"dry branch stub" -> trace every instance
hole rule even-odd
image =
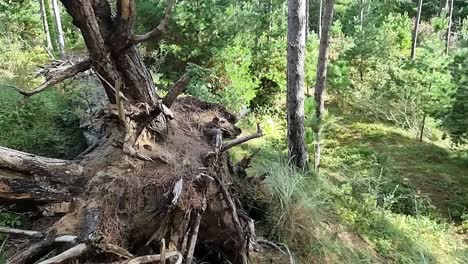
[[[169,264],[192,260],[194,264],[201,259],[208,263],[219,263],[226,260],[236,263],[247,263],[247,258],[253,249],[252,242],[255,238],[253,222],[238,201],[240,186],[235,185],[246,179],[238,179],[227,166],[228,154],[221,151],[216,152],[214,159],[207,163],[205,157],[214,150],[209,131],[215,128],[221,132],[223,142],[235,142],[241,131],[235,126],[236,118],[221,106],[190,97],[176,99],[170,110],[174,120],[155,118],[150,127],[144,129],[133,145],[136,151],[152,160],[147,161],[125,154],[122,148],[127,130],[123,128],[114,105],[98,114],[105,123],[100,141],[93,151],[80,157],[79,161],[71,162],[24,155],[13,151],[1,149],[4,153],[33,162],[29,169],[20,166],[16,159],[0,157],[0,170],[16,171],[23,178],[37,184],[43,178],[47,179],[51,187],[67,185],[65,189],[74,190],[74,199],[63,197],[71,202],[70,209],[53,225],[37,231],[23,234],[52,236],[50,240],[32,241],[33,246],[44,244],[39,250],[33,250],[34,258],[30,257],[20,263],[32,263],[48,254],[43,263],[60,263],[74,259],[81,263],[93,262],[104,263],[150,263],[144,261],[157,261],[163,256]],[[12,178],[11,174],[0,174],[0,183],[3,184]],[[73,238],[70,243],[59,243],[55,239]],[[18,253],[10,256],[10,263],[20,257]],[[260,129],[255,135],[246,138],[251,139],[262,134]],[[41,200],[44,205],[57,200]],[[160,241],[166,241],[163,250]],[[126,108],[127,115],[132,109]],[[17,233],[22,231],[12,230]]]

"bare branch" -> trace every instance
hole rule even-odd
[[[147,40],[152,39],[157,41],[161,39],[163,34],[166,30],[167,25],[169,21],[172,11],[176,2],[176,0],[168,0],[164,16],[159,25],[151,31],[142,35],[135,35],[133,39],[133,44],[137,44]]]
[[[161,255],[159,254],[155,255],[150,255],[138,257],[133,259],[126,264],[141,264],[154,263],[161,260]],[[178,259],[176,263],[177,264],[181,264],[182,262],[183,257],[182,256],[178,251],[174,251],[170,252],[166,252],[165,257],[165,259],[168,259],[177,255]]]
[[[34,238],[41,238],[46,236],[46,233],[38,232],[40,231],[26,230],[19,229],[4,227],[0,227],[0,233],[11,234],[18,235],[22,235]],[[64,235],[62,236],[56,237],[56,238],[52,240],[57,243],[75,243],[77,238],[76,236],[68,235]]]
[[[246,142],[253,139],[261,137],[264,135],[259,124],[257,124],[257,132],[254,134],[249,135],[232,140],[225,143],[223,145],[221,149],[221,152],[223,152],[235,146]]]
[[[203,197],[202,206],[201,210],[197,213],[194,220],[194,224],[193,224],[191,237],[189,246],[186,257],[186,264],[192,264],[193,260],[194,260],[193,255],[195,251],[195,248],[198,237],[199,229],[203,212],[205,211],[207,206],[207,203],[206,192]]]
[[[45,239],[35,243],[34,243],[29,247],[18,252],[7,260],[5,264],[22,264],[33,263],[49,252],[54,248],[54,241],[50,239]]]
[[[91,62],[88,58],[75,64],[71,66],[69,66],[62,70],[53,72],[52,76],[47,76],[47,80],[39,86],[31,90],[25,90],[12,85],[5,84],[1,84],[2,86],[6,86],[14,89],[24,96],[28,97],[41,92],[50,87],[74,76],[81,72],[88,70],[91,66]]]
[[[49,259],[41,262],[38,264],[58,264],[63,263],[68,260],[74,258],[81,256],[82,254],[86,252],[88,248],[86,244],[85,243],[81,243],[52,258]]]
[[[167,95],[163,98],[163,104],[167,106],[168,107],[170,107],[179,95],[184,92],[191,79],[188,73],[185,73],[179,80],[175,82],[173,86],[169,91]]]
[[[228,190],[224,183],[219,177],[215,177],[215,179],[222,193],[225,202],[231,214],[232,220],[236,229],[238,237],[238,242],[244,244],[245,240],[241,223],[240,223],[236,207]],[[239,251],[242,259],[242,264],[246,264],[248,263],[248,259],[245,250],[247,248],[241,247]]]
[[[12,228],[4,227],[0,227],[0,233],[13,234],[19,235],[23,235],[36,238],[41,237],[45,236],[44,235],[43,233],[36,231],[28,230],[24,230]]]

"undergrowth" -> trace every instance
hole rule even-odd
[[[2,107],[0,111],[0,145],[19,150],[44,156],[62,158],[72,158],[81,152],[86,145],[79,129],[79,120],[74,110],[71,100],[62,95],[60,91],[48,91],[25,100],[13,90],[1,87],[0,90],[0,103]]]
[[[466,202],[466,183],[468,179],[466,161],[441,142],[427,142],[419,143],[405,130],[384,124],[375,124],[353,121],[347,117],[334,120],[325,131],[323,166],[320,174],[296,171],[289,166],[286,157],[284,137],[284,125],[269,117],[242,120],[241,125],[245,131],[253,130],[255,122],[260,121],[267,132],[265,138],[237,148],[232,155],[236,159],[260,148],[249,175],[268,175],[262,184],[262,191],[257,193],[258,199],[264,202],[265,218],[258,223],[260,234],[271,240],[289,245],[298,263],[465,263],[468,258],[468,247],[466,243],[466,227],[468,222]]]

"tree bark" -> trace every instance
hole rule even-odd
[[[0,147],[0,200],[7,201],[26,201],[34,203],[45,203],[69,201],[82,190],[79,189],[84,185],[85,181],[82,177],[83,170],[82,166],[77,163],[58,159],[46,158],[2,147]]]
[[[40,9],[41,17],[43,25],[44,32],[46,37],[46,47],[49,53],[52,48],[53,48],[51,39],[50,34],[48,22],[47,17],[46,9],[45,5],[44,0],[40,0]]]
[[[307,153],[305,139],[304,116],[304,79],[305,71],[304,67],[305,61],[306,20],[306,0],[288,0],[288,33],[287,40],[288,44],[287,63],[287,111],[288,133],[288,144],[289,156],[294,165],[300,168],[306,168],[307,164]]]
[[[320,162],[321,149],[320,142],[320,136],[321,124],[323,116],[325,109],[325,97],[326,83],[328,60],[328,55],[330,36],[330,30],[333,18],[334,0],[326,0],[324,8],[324,17],[322,31],[322,37],[320,41],[319,55],[318,62],[316,80],[315,93],[314,93],[316,104],[316,117],[318,124],[314,129],[315,139],[315,159],[314,167],[317,172],[319,170]]]
[[[93,68],[102,76],[101,82],[105,89],[111,104],[116,102],[115,95],[113,91],[117,83],[121,83],[122,87],[121,91],[132,104],[137,103],[145,103],[152,107],[155,103],[157,98],[156,91],[153,80],[140,55],[136,47],[132,46],[125,48],[116,45],[116,43],[128,43],[132,34],[131,30],[127,26],[127,33],[119,32],[118,36],[121,39],[112,38],[112,43],[107,42],[113,37],[112,27],[116,27],[117,22],[112,19],[111,10],[109,4],[104,1],[70,0],[61,0],[67,10],[73,18],[73,22],[81,31],[92,61]]]
[[[416,51],[418,35],[420,21],[421,17],[423,2],[423,0],[419,0],[417,15],[415,21],[412,39],[411,60],[412,59],[414,60],[416,55]]]
[[[61,20],[60,9],[58,4],[58,0],[52,0],[53,11],[56,24],[57,36],[58,47],[59,49],[60,55],[63,59],[65,56],[65,46],[64,37]]]
[[[449,0],[449,9],[448,26],[446,36],[446,48],[445,53],[448,54],[449,52],[450,45],[451,31],[452,24],[453,8],[453,4],[454,0]]]

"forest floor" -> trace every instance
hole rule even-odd
[[[267,137],[234,150],[233,158],[237,159],[250,152],[260,148],[250,171],[251,175],[269,173],[265,183],[272,192],[268,214],[270,219],[266,221],[266,236],[289,244],[298,257],[298,263],[329,263],[465,263],[468,258],[468,240],[466,222],[462,223],[462,215],[468,213],[468,158],[460,152],[452,150],[443,140],[419,142],[413,134],[407,130],[387,124],[358,120],[354,117],[337,114],[325,131],[325,135],[321,174],[317,176],[309,173],[304,175],[284,169],[285,144],[284,123],[265,117],[261,120]],[[254,130],[253,121],[245,121],[243,131]],[[271,225],[286,228],[280,232],[270,232]],[[311,154],[314,147],[308,141]],[[309,229],[302,226],[313,225]],[[308,222],[305,218],[314,219]]]
[[[407,185],[417,191],[416,195],[422,198],[427,198],[428,202],[436,207],[441,214],[449,220],[458,222],[461,216],[468,207],[468,159],[449,149],[441,143],[436,143],[425,140],[421,143],[407,130],[380,123],[349,122],[340,122],[342,123],[333,130],[333,138],[326,141],[330,145],[329,154],[335,154],[341,152],[337,157],[342,157],[343,152],[354,151],[354,154],[361,155],[364,160],[370,156],[379,164],[375,164],[389,171],[393,179],[399,181],[401,185]],[[327,169],[345,174],[349,169],[348,162],[338,165],[332,162]],[[349,165],[353,167],[359,167],[360,162]],[[366,170],[365,166],[358,171]]]

